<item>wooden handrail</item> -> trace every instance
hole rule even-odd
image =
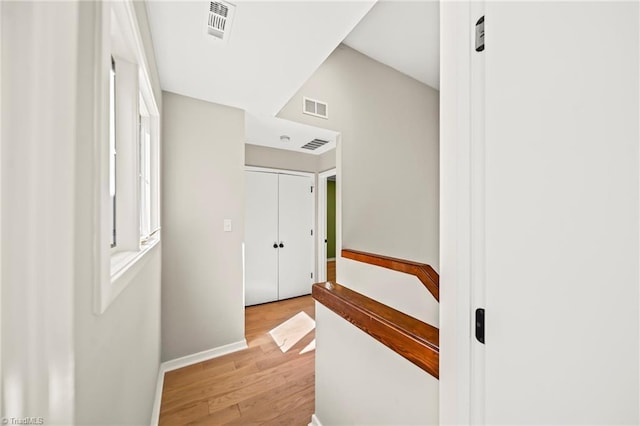
[[[312,293],[314,299],[379,341],[436,378],[439,378],[439,330],[432,326],[370,298],[338,284],[329,282],[313,284]]]
[[[437,301],[439,301],[439,275],[430,265],[386,256],[348,249],[342,249],[341,254],[343,258],[354,260],[386,268],[416,276],[425,286]]]

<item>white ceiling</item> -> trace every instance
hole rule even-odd
[[[369,12],[343,42],[349,46],[374,59],[416,79],[434,88],[439,89],[439,1],[416,1],[380,0]]]
[[[437,1],[430,1],[372,0],[338,1],[324,0],[308,1],[232,0],[236,5],[235,15],[228,41],[222,42],[206,35],[205,25],[209,1],[147,1],[147,7],[162,89],[168,91],[216,103],[237,107],[246,110],[246,143],[315,154],[321,154],[335,147],[336,132],[295,123],[274,117],[336,47],[341,42],[434,88],[439,88],[439,6]],[[315,138],[330,140],[329,144],[314,151],[302,150],[301,146]],[[287,143],[280,142],[280,135],[288,135],[292,139]]]
[[[162,88],[172,92],[212,102],[241,108],[259,115],[274,116],[306,81],[336,47],[350,32],[374,4],[374,0],[360,1],[231,1],[236,4],[235,16],[228,41],[223,42],[206,35],[206,19],[209,2],[204,1],[147,1],[148,12]]]
[[[291,150],[308,154],[320,155],[336,147],[336,142],[337,132],[319,128],[279,118],[267,116],[257,116],[246,112],[245,117],[245,122],[246,142],[250,144],[266,146],[274,148]],[[313,151],[300,148],[315,138],[329,141],[329,143]],[[282,135],[290,136],[290,140],[286,142],[279,140]]]

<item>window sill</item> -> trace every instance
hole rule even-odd
[[[139,251],[133,251],[115,252],[111,257],[111,285],[117,285],[122,280],[127,278],[127,276],[134,276],[143,264],[146,259],[147,255],[160,241],[159,236],[156,237],[149,240],[143,245]]]
[[[115,252],[111,254],[109,261],[104,265],[105,271],[103,278],[100,282],[95,301],[95,313],[99,315],[103,314],[119,295],[132,281],[140,272],[144,266],[151,257],[150,255],[156,246],[159,246],[160,238],[160,233],[154,236],[142,245],[140,250],[136,251]]]

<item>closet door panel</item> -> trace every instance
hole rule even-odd
[[[280,174],[279,179],[279,242],[283,247],[279,248],[279,298],[283,299],[310,294],[313,281],[311,274],[313,270],[313,237],[311,233],[313,226],[313,196],[311,192],[312,180],[307,177]]]
[[[274,244],[278,241],[278,176],[274,173],[246,172],[245,238],[245,305],[252,305],[278,300],[278,254],[279,248],[274,248]]]

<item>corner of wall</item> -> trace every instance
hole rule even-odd
[[[235,342],[244,338],[244,316],[242,246],[244,239],[244,111],[168,92],[163,92],[164,102],[163,106],[162,181],[163,258],[162,269],[162,359],[166,361]],[[223,221],[231,218],[233,225],[233,232],[224,232]],[[189,312],[185,315],[185,306],[189,306]]]

